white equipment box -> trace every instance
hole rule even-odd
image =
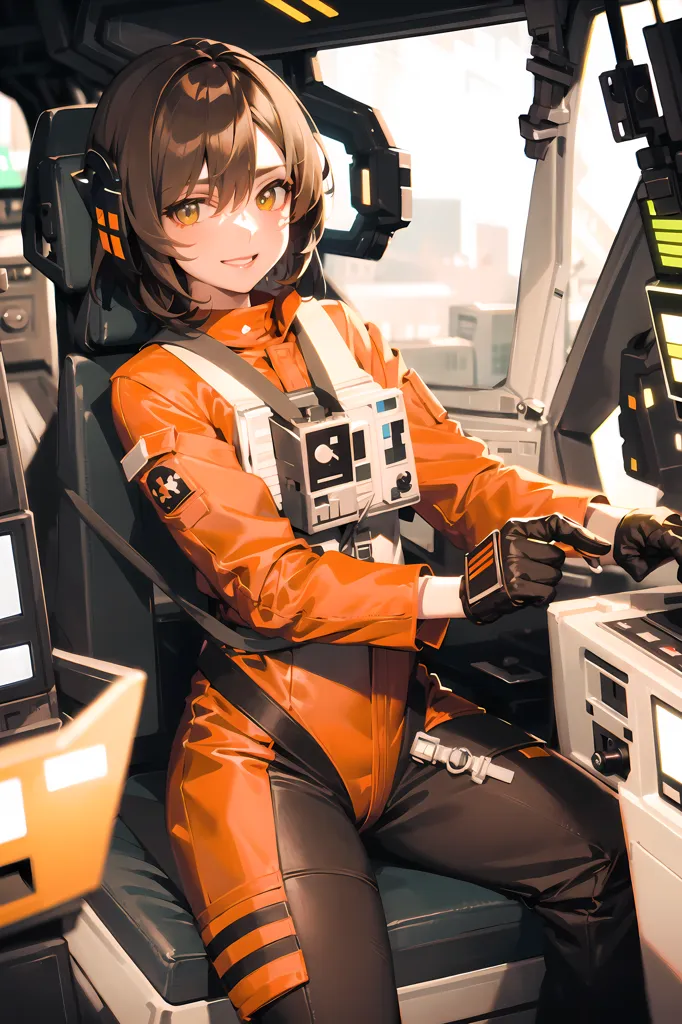
[[[678,1024],[682,1019],[682,588],[665,587],[556,603],[548,611],[556,715],[561,752],[618,792],[629,854],[653,1024]]]

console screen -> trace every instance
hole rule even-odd
[[[682,715],[668,707],[655,702],[654,707],[659,750],[659,759],[661,772],[682,786]]]
[[[682,640],[682,607],[677,607],[667,610],[646,615],[647,620],[661,628],[676,638]]]

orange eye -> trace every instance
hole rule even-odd
[[[287,189],[281,185],[270,185],[263,189],[256,198],[256,204],[259,210],[265,212],[282,209],[285,204],[288,193]]]
[[[195,200],[181,204],[173,210],[173,217],[178,223],[184,226],[190,226],[199,222],[201,203]]]

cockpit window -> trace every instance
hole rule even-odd
[[[0,94],[0,190],[20,188],[24,185],[30,142],[30,135],[24,115],[16,101],[4,94]]]
[[[397,233],[379,262],[328,255],[325,261],[326,273],[368,321],[375,322],[390,343],[400,348],[407,364],[414,367],[429,384],[489,388],[505,378],[508,369],[517,290],[534,163],[525,157],[517,118],[531,103],[533,80],[525,68],[530,42],[524,22],[328,50],[319,54],[324,83],[380,110],[397,146],[410,152],[412,158],[413,220],[409,227]],[[336,193],[329,226],[347,230],[354,220],[348,181],[348,156],[341,145],[325,139],[334,170]]]

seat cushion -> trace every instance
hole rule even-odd
[[[117,821],[102,886],[89,900],[94,910],[160,994],[173,1005],[222,995],[181,889],[166,830],[163,803],[166,773],[151,771],[128,779],[121,806],[121,818]],[[398,985],[402,986],[445,977],[541,954],[541,934],[538,919],[519,904],[473,884],[390,864],[376,864],[375,870],[386,914]]]

